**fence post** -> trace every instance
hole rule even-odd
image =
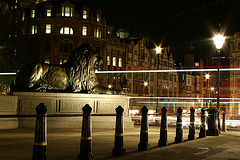
[[[208,125],[207,136],[219,136],[219,132],[218,125],[217,115],[218,109],[212,108],[212,107],[208,109]]]
[[[224,112],[222,115],[223,119],[222,117],[222,130],[223,132],[227,132],[226,119],[226,114]]]
[[[166,107],[164,107],[160,110],[162,111],[161,124],[160,136],[160,140],[158,141],[158,145],[159,147],[163,146],[167,146],[168,144],[167,131],[168,127],[167,122],[167,117],[166,113],[167,111]]]
[[[46,117],[47,107],[43,104],[45,103],[40,103],[36,108],[37,115],[36,116],[36,121],[35,132],[33,148],[33,155],[32,159],[35,160],[46,160],[46,155],[47,137],[47,122]]]
[[[189,131],[188,140],[195,140],[196,139],[195,134],[195,109],[192,107],[191,106],[190,113],[190,120]]]
[[[119,105],[116,109],[116,121],[115,136],[115,140],[114,147],[112,151],[112,155],[115,156],[121,156],[125,154],[126,152],[125,148],[124,147],[124,143],[123,126],[123,113],[124,109],[120,106]]]
[[[148,115],[147,117],[148,112],[148,108],[145,106],[141,108],[142,112],[142,117],[141,124],[140,139],[140,143],[138,145],[138,150],[145,151],[145,150],[149,150],[150,147],[148,141]]]
[[[92,108],[87,104],[82,108],[83,112],[82,130],[81,139],[80,150],[80,154],[78,156],[78,160],[91,160],[93,159],[92,148],[92,138],[91,134],[92,130],[91,119],[91,114]]]
[[[175,143],[182,143],[184,141],[183,136],[182,120],[182,110],[180,106],[177,110],[177,119],[176,128],[176,132]]]
[[[201,110],[201,123],[200,127],[199,138],[207,137],[206,136],[206,110],[207,109],[203,108]]]

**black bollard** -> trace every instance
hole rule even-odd
[[[180,106],[177,110],[177,119],[176,128],[176,132],[175,143],[181,143],[185,140],[183,138],[183,134],[182,119],[182,110]]]
[[[35,160],[46,160],[46,156],[47,138],[47,127],[46,123],[47,123],[46,117],[47,107],[43,104],[45,103],[40,103],[36,108],[37,116],[36,114],[36,119],[35,134],[33,148],[33,155],[32,159]]]
[[[93,159],[92,148],[92,138],[91,134],[92,130],[91,119],[91,114],[92,108],[87,104],[82,108],[83,112],[82,130],[81,138],[80,153],[78,156],[78,160],[91,160]]]
[[[207,137],[206,136],[206,110],[207,109],[203,108],[201,110],[201,123],[200,127],[199,138]]]
[[[164,107],[160,110],[162,110],[161,125],[160,136],[160,140],[158,141],[158,145],[159,147],[163,146],[167,146],[168,144],[167,131],[168,127],[167,122],[167,117],[166,113],[167,111],[166,107]]]
[[[223,132],[227,132],[226,119],[226,114],[224,112],[222,115],[223,119],[222,117],[222,130]]]
[[[190,113],[190,120],[189,131],[188,140],[195,140],[196,139],[195,134],[195,109],[192,107],[191,106]]]
[[[112,155],[115,156],[121,156],[125,154],[126,152],[125,148],[124,147],[124,143],[123,126],[123,113],[124,109],[120,106],[119,105],[116,109],[116,121],[115,136],[115,140],[114,147],[112,151]]]
[[[207,136],[219,136],[218,124],[217,115],[218,109],[211,107],[212,108],[208,108],[208,125]]]
[[[148,112],[148,108],[145,106],[141,108],[142,112],[142,117],[141,124],[140,139],[140,143],[138,145],[138,150],[144,151],[149,150],[150,147],[148,141],[148,115],[147,117]]]

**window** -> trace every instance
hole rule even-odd
[[[73,15],[73,7],[65,6],[66,7],[62,7],[62,16],[68,17],[72,17]]]
[[[65,59],[60,59],[60,65],[67,62],[67,60]]]
[[[101,30],[100,29],[96,29],[95,37],[100,38],[101,38]]]
[[[34,9],[32,10],[31,11],[31,18],[35,18],[35,9]]]
[[[25,19],[25,13],[23,11],[22,17],[22,21],[26,20]]]
[[[37,32],[37,25],[32,25],[31,32],[31,34],[36,34]]]
[[[119,67],[122,67],[122,58],[119,58]]]
[[[113,57],[113,66],[116,67],[116,57]]]
[[[107,65],[110,66],[110,56],[107,56]]]
[[[70,53],[72,50],[72,43],[61,43],[61,46],[60,51],[64,53]]]
[[[51,33],[51,24],[46,24],[46,33]]]
[[[46,14],[47,17],[51,17],[51,9],[47,9]]]
[[[87,26],[82,26],[82,35],[87,35]]]
[[[83,10],[83,19],[87,19],[87,10]]]
[[[73,29],[69,27],[62,27],[60,31],[60,34],[73,34]]]
[[[97,13],[97,22],[100,22],[101,21],[101,17],[99,13]]]
[[[47,64],[50,64],[50,59],[45,59],[45,63]]]

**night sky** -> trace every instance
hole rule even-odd
[[[93,5],[103,10],[106,14],[108,22],[111,25],[130,28],[131,33],[136,33],[147,34],[153,39],[156,44],[162,43],[163,47],[170,45],[173,50],[175,58],[179,58],[186,48],[191,42],[195,48],[195,54],[201,58],[206,59],[206,56],[213,56],[215,53],[215,47],[211,39],[219,22],[221,22],[226,36],[229,36],[236,32],[240,31],[240,0],[163,0],[149,0],[145,1],[133,0],[123,0],[119,1],[115,0],[87,0]],[[228,54],[227,44],[225,46],[225,54]]]

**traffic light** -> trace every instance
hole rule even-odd
[[[211,100],[209,96],[208,104],[209,103],[211,103]]]

